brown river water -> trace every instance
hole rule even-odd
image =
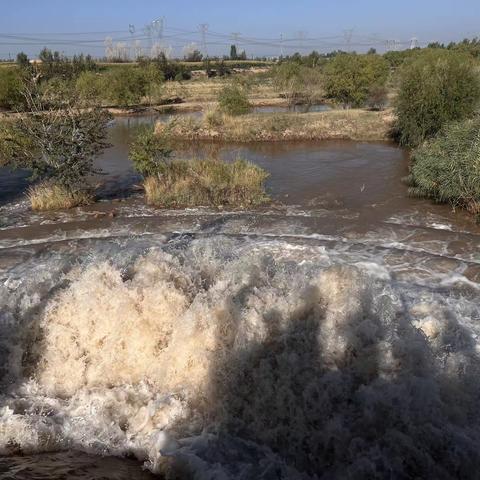
[[[153,475],[203,479],[474,478],[480,467],[480,419],[477,406],[480,392],[480,227],[466,213],[409,196],[402,178],[408,173],[408,153],[392,144],[338,141],[179,146],[177,155],[184,157],[213,155],[226,160],[244,157],[269,171],[267,187],[273,203],[254,211],[198,209],[163,210],[145,206],[127,151],[134,127],[170,116],[117,117],[110,131],[112,147],[96,162],[106,174],[92,180],[99,185],[99,203],[65,212],[31,213],[22,195],[27,185],[26,174],[0,171],[0,450],[0,478],[25,479],[149,478]]]

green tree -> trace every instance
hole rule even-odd
[[[0,163],[14,168],[24,168],[32,171],[32,179],[48,180],[72,192],[85,188],[85,179],[96,171],[93,166],[93,159],[108,146],[107,137],[107,126],[110,116],[104,110],[82,103],[75,95],[51,85],[43,86],[38,83],[37,78],[33,77],[25,81],[23,88],[27,113],[19,116],[15,120],[3,123],[0,135]]]
[[[29,60],[27,54],[26,54],[23,52],[19,52],[16,57],[16,61],[17,65],[21,68],[25,68],[29,66]]]
[[[325,89],[327,96],[342,104],[345,107],[360,107],[364,105],[372,89],[385,85],[389,72],[388,63],[380,56],[372,54],[367,55],[347,54],[340,54],[332,58],[326,65],[324,70],[325,76]]]
[[[233,60],[237,60],[237,58],[238,58],[236,45],[232,44],[230,50],[230,59]]]
[[[396,127],[399,142],[403,145],[412,146],[420,145],[426,138],[435,135],[447,122],[465,119],[474,113],[480,100],[480,80],[472,59],[468,55],[453,51],[445,50],[426,50],[405,65],[401,73],[400,88],[396,103],[397,122]]]

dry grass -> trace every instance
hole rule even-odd
[[[256,206],[267,202],[268,198],[264,189],[264,182],[269,175],[259,167],[242,160],[238,160],[232,163],[228,163],[217,160],[174,160],[166,165],[161,174],[146,179],[144,185],[147,202],[154,205],[167,208],[205,206],[212,206],[216,207],[225,206],[244,208],[250,206]]]
[[[193,140],[213,140],[239,142],[270,141],[309,140],[334,139],[345,139],[369,141],[375,141],[388,139],[394,117],[391,111],[377,112],[362,110],[333,110],[325,112],[272,114],[255,114],[233,117],[225,115],[209,114],[202,119],[185,118],[177,119],[170,127],[170,134],[178,139]],[[158,134],[165,126],[159,123],[156,127]]]
[[[65,209],[72,208],[77,206],[91,204],[93,201],[93,197],[89,192],[81,191],[72,192],[60,185],[54,185],[47,183],[42,183],[29,188],[27,195],[31,203],[32,209],[40,211]]]
[[[163,97],[170,98],[180,97],[186,102],[215,102],[219,93],[225,85],[229,84],[233,79],[229,77],[223,78],[201,78],[183,82],[173,81],[163,83]],[[274,99],[278,98],[278,94],[275,90],[271,79],[263,78],[257,81],[254,74],[236,74],[232,77],[241,83],[245,82],[249,88],[248,95],[250,100],[257,99]]]

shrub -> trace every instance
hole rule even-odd
[[[284,62],[274,68],[273,73],[273,79],[274,87],[285,97],[290,107],[299,102],[303,102],[310,104],[323,95],[323,85],[322,76],[319,69],[304,66],[296,62]]]
[[[380,56],[372,54],[367,55],[347,54],[340,54],[331,59],[325,67],[325,88],[327,96],[347,107],[360,107],[364,105],[370,93],[374,87],[379,87],[384,86],[388,77],[389,70],[387,62]]]
[[[417,146],[427,138],[435,135],[443,125],[451,121],[458,121],[469,117],[476,110],[480,97],[480,81],[471,59],[467,55],[446,50],[427,50],[405,65],[401,74],[400,89],[396,103],[396,112],[398,119],[396,127],[398,139],[402,145]]]
[[[263,169],[243,160],[238,160],[232,163],[228,163],[216,160],[175,160],[165,164],[161,175],[147,178],[144,185],[148,203],[163,207],[225,206],[240,207],[259,205],[268,201],[264,188],[264,183],[268,175]]]
[[[135,170],[145,177],[148,177],[162,172],[165,162],[170,158],[172,151],[169,145],[168,134],[164,132],[160,134],[155,134],[154,129],[150,127],[141,127],[130,146],[129,157],[133,163]]]
[[[0,163],[6,166],[29,169],[32,174],[32,179],[39,179],[62,187],[71,192],[77,192],[84,188],[86,178],[97,171],[93,165],[93,159],[109,146],[107,139],[107,125],[110,118],[109,113],[88,104],[89,108],[70,92],[70,94],[50,83],[41,86],[34,79],[24,84],[27,113],[19,116],[2,126],[0,133]]]
[[[221,111],[229,115],[242,115],[250,112],[252,108],[245,90],[236,85],[227,85],[219,92],[218,99],[219,107]]]
[[[447,202],[455,206],[462,206],[475,213],[480,213],[480,118],[459,122],[454,122],[444,127],[437,137],[426,142],[414,152],[409,180],[411,185],[410,192],[415,195],[428,197],[440,202]]]
[[[31,204],[32,209],[42,211],[49,210],[66,209],[78,206],[91,204],[93,201],[93,197],[88,190],[71,190],[61,185],[49,182],[44,182],[29,188],[27,194]]]
[[[105,80],[105,78],[100,74],[93,72],[86,71],[86,72],[81,73],[76,81],[75,86],[76,91],[81,98],[88,101],[95,101],[102,104],[107,91],[110,87]]]
[[[204,115],[204,120],[209,127],[213,127],[213,128],[222,126],[224,122],[223,114],[221,112],[216,109],[213,109],[206,111]]]
[[[105,75],[105,84],[107,88],[108,95],[108,99],[116,105],[123,106],[130,106],[139,104],[142,98],[147,94],[149,83],[148,76],[141,68],[124,67],[112,69]]]
[[[384,109],[388,103],[388,92],[386,87],[377,85],[372,87],[370,91],[366,102],[366,106],[370,109],[379,111]]]
[[[14,68],[9,68],[5,67],[0,69],[0,107],[10,109],[19,107],[23,104],[22,85],[22,80],[20,72]]]

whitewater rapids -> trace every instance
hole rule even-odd
[[[452,276],[443,259],[428,256],[429,278],[415,270],[415,253],[350,248],[340,251],[327,242],[294,242],[286,238],[182,237],[170,242],[160,235],[140,240],[78,240],[75,245],[53,247],[3,268],[0,285],[0,372],[3,384],[0,400],[0,455],[76,450],[99,455],[133,455],[154,472],[169,478],[221,479],[295,479],[476,478],[480,467],[479,360],[479,284],[459,274]]]

